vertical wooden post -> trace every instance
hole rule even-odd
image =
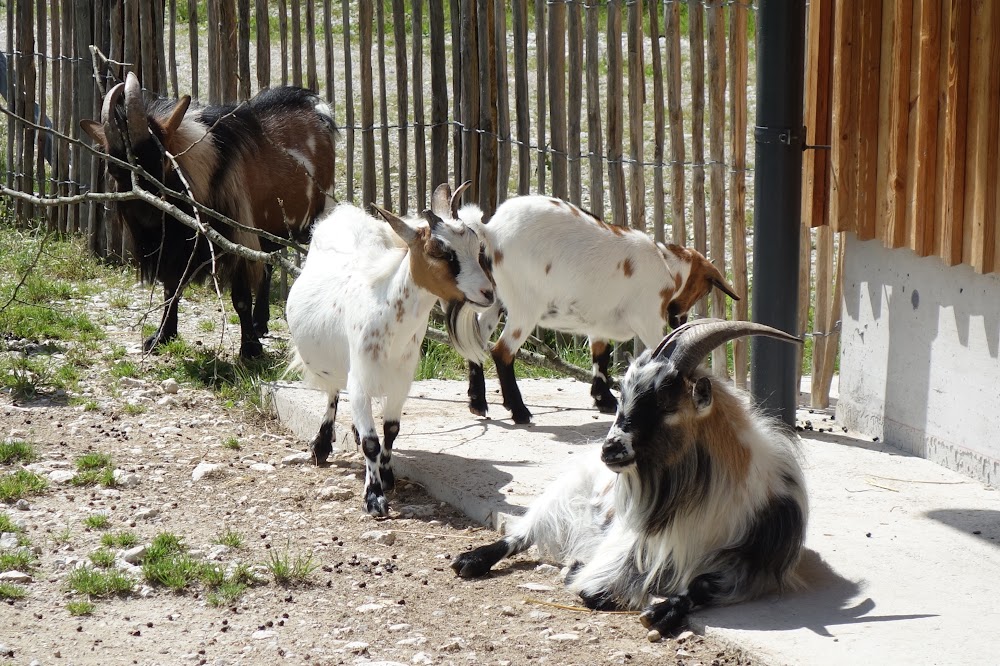
[[[479,136],[474,130],[479,118],[479,102],[480,74],[477,29],[477,9],[476,0],[461,0],[461,56],[463,65],[462,71],[461,121],[462,129],[462,165],[460,181],[471,180],[472,184],[465,196],[467,200],[477,201],[479,194]]]
[[[312,1],[305,3],[306,15],[305,19],[306,26],[305,30],[306,38],[306,87],[317,92],[319,91],[316,48],[316,30],[315,3]]]
[[[237,96],[238,101],[244,101],[249,99],[251,95],[251,80],[249,55],[250,51],[250,0],[237,0],[237,64],[238,77]]]
[[[830,211],[830,220],[835,230],[855,230],[858,197],[857,176],[858,169],[860,92],[859,84],[860,62],[860,37],[863,26],[859,25],[859,12],[843,5],[838,5],[835,10],[834,27],[836,38],[833,57],[832,125]],[[822,272],[817,268],[817,280]],[[817,284],[817,294],[821,288]]]
[[[189,26],[188,24],[191,62],[191,94],[193,98],[199,99],[199,39],[198,16],[198,0],[187,0],[188,4]],[[127,8],[124,25],[135,25],[129,23]],[[126,40],[128,40],[130,34],[134,31],[126,30]],[[123,0],[126,4],[126,9],[132,0]]]
[[[277,0],[277,12],[279,28],[279,35],[281,58],[281,85],[288,85],[289,79],[289,61],[288,38],[288,19],[287,0]],[[345,39],[348,32],[349,23],[345,14]]]
[[[75,128],[73,123],[74,69],[68,60],[74,52],[74,44],[73,27],[75,19],[74,12],[74,0],[61,0],[60,10],[62,27],[60,52],[66,59],[61,70],[60,88],[62,92],[59,98],[60,131],[68,136]],[[79,150],[71,147],[67,142],[58,141],[60,169],[60,195],[67,196],[75,193],[75,187],[70,184],[80,165],[74,161],[72,170],[70,155],[74,152],[74,157],[79,158]],[[59,225],[62,232],[70,233],[77,230],[77,223],[80,207],[76,206],[61,207]],[[13,78],[9,81],[13,84]]]
[[[237,26],[235,0],[219,0],[219,15],[220,33],[218,41],[220,52],[220,94],[224,103],[231,103],[236,101],[238,92],[237,35]]]
[[[496,53],[497,81],[497,111],[498,115],[499,165],[497,204],[502,203],[508,196],[512,158],[510,118],[510,104],[507,44],[508,38],[506,16],[506,2],[502,0],[494,0],[494,14],[495,20],[494,41]]]
[[[645,231],[645,181],[643,167],[643,152],[644,116],[643,109],[645,97],[642,24],[643,17],[642,0],[634,0],[628,3],[628,56],[629,90],[628,94],[630,135],[630,170],[629,187],[630,211],[629,224],[633,228]]]
[[[412,36],[412,82],[414,113],[414,145],[416,200],[416,210],[421,211],[427,209],[427,164],[424,98],[423,89],[423,0],[413,0],[412,9],[412,23],[413,27]]]
[[[448,128],[447,124],[448,104],[446,59],[445,54],[444,8],[442,0],[429,0],[429,14],[431,49],[430,55],[431,65],[431,160],[430,190],[444,182],[448,182]]]
[[[399,199],[398,214],[405,215],[408,210],[409,191],[408,186],[410,176],[408,172],[408,131],[407,126],[409,114],[407,58],[406,45],[406,12],[403,0],[392,0],[397,101],[397,125],[398,173]],[[419,32],[419,26],[414,26],[414,32]]]
[[[660,242],[665,241],[664,186],[664,176],[663,172],[665,152],[664,93],[662,58],[660,43],[659,13],[660,3],[654,1],[649,3],[651,61],[653,84],[653,97],[652,101],[654,118],[653,191],[653,215],[654,239]]]
[[[549,8],[548,35],[547,39],[548,91],[551,139],[552,193],[557,198],[566,199],[568,194],[567,132],[565,52],[566,48],[566,5],[562,3],[553,3]]]
[[[374,108],[373,74],[372,65],[373,0],[359,0],[360,10],[359,26],[360,38],[360,67],[362,151],[362,206],[369,210],[375,199],[376,184],[375,165]]]
[[[94,118],[96,110],[92,69],[88,67],[77,67],[74,116],[72,126],[78,128],[80,119],[85,117]],[[88,47],[92,40],[93,6],[89,0],[75,0],[74,28],[76,51],[78,55],[89,53]],[[88,184],[93,192],[95,188],[97,173],[92,155],[83,153],[78,147],[74,147],[74,164],[78,165],[75,178],[78,183]],[[97,239],[97,220],[95,207],[91,204],[80,205],[81,227],[85,222],[90,246],[93,252]]]
[[[707,8],[709,105],[710,198],[710,225],[711,261],[722,273],[726,275],[725,210],[725,100],[726,89],[725,28],[722,0],[718,0]],[[726,346],[720,346],[712,351],[712,372],[717,376],[728,377]],[[710,298],[712,306],[712,317],[726,318],[725,296],[718,290],[713,290]]]
[[[264,90],[269,88],[271,79],[270,42],[270,29],[268,0],[255,0],[256,32],[256,73],[258,89]]]
[[[860,26],[859,73],[857,77],[859,84],[858,126],[857,130],[858,144],[856,177],[857,181],[856,212],[853,216],[856,221],[857,237],[862,240],[874,239],[876,232],[876,218],[880,193],[876,188],[879,153],[879,86],[880,76],[882,8],[881,3],[862,3],[859,18]],[[816,142],[830,145],[830,140]],[[839,226],[834,226],[834,231],[840,230]]]
[[[707,257],[707,232],[705,186],[705,159],[704,136],[705,92],[704,17],[704,8],[701,2],[693,2],[688,5],[689,13],[689,41],[691,84],[691,151],[692,173],[691,203],[692,219],[692,233],[695,249]],[[708,296],[697,302],[694,311],[699,316],[705,316],[708,311]],[[675,237],[675,242],[687,241]]]
[[[350,14],[351,4],[350,0],[342,0],[342,21],[344,46],[345,92],[345,115],[346,129],[345,133],[346,175],[346,188],[347,200],[352,203],[355,199],[354,190],[355,170],[354,163],[355,141],[355,121],[354,90],[352,64],[352,49],[350,23]]]
[[[334,48],[332,24],[332,0],[323,0],[324,67],[325,77],[325,96],[327,101],[332,104],[337,98],[335,93]]]
[[[601,14],[595,5],[588,5],[586,9],[586,66],[587,112],[589,167],[589,206],[591,211],[600,218],[604,218],[604,183],[603,144],[601,114],[601,95],[599,79],[600,53],[599,19]]]
[[[38,77],[37,81],[38,99],[38,114],[36,123],[44,126],[44,118],[48,117],[47,98],[47,39],[48,25],[46,13],[46,0],[36,0],[35,18],[36,22],[36,44],[37,52],[41,54],[38,64]],[[46,147],[51,145],[51,135],[43,130],[38,132],[36,141],[35,164],[37,191],[40,195],[45,196],[47,190],[45,161]],[[43,209],[40,213],[44,215],[48,212]]]
[[[831,290],[833,274],[833,230],[829,225],[816,228],[815,277],[815,293],[813,313],[812,378],[810,401],[812,408],[825,408],[822,392],[817,384],[826,371],[822,362],[824,351],[829,340],[831,305]]]
[[[14,173],[16,169],[12,168],[15,163],[15,141],[10,138],[15,136],[16,128],[13,116],[7,115],[7,137],[5,158],[7,167],[6,180],[6,185],[9,189],[13,189],[15,185]],[[15,59],[12,55],[6,59],[7,90],[5,92],[9,107],[17,113],[16,100],[16,80]],[[15,3],[7,1],[6,6],[6,34],[10,43],[14,44],[15,34]]]
[[[463,140],[464,130],[462,124],[463,115],[462,110],[464,81],[463,56],[463,28],[462,1],[454,0],[449,3],[451,24],[452,70],[451,84],[452,88],[450,97],[452,101],[452,138],[453,160],[452,171],[457,182],[461,182],[467,177],[463,173]]]
[[[804,123],[807,131],[806,142],[810,145],[831,145],[831,104],[833,56],[833,0],[815,0],[809,4],[807,16],[807,60],[805,76]],[[803,159],[802,219],[807,227],[814,227],[829,223],[829,210],[828,199],[830,150],[814,149],[804,152]],[[800,309],[808,307],[808,293],[805,300],[800,298]],[[808,267],[809,259],[806,255],[803,265]],[[804,233],[803,238],[808,239],[809,234]]]
[[[623,98],[621,33],[622,34],[621,0],[609,0],[607,22],[607,62],[608,66],[607,85],[608,112],[607,119],[607,154],[612,223],[621,226],[627,225],[622,145],[623,139]]]
[[[220,33],[221,29],[219,22],[219,4],[222,0],[206,0],[207,27],[208,91],[209,104],[220,104],[222,95],[219,69],[221,57],[220,44],[221,37]]]
[[[60,130],[62,121],[60,100],[62,63],[61,48],[62,33],[60,17],[60,5],[59,0],[50,0],[50,8],[49,15],[50,19],[51,51],[53,57],[51,72],[51,97],[52,101],[51,118],[53,130]],[[60,186],[62,163],[60,159],[60,145],[66,142],[56,140],[53,136],[50,142],[51,157],[50,170],[50,193],[54,196],[58,195]],[[64,212],[64,206],[54,206],[49,208],[48,215],[48,231],[60,231],[60,219]]]
[[[495,32],[494,0],[481,0],[477,12],[479,58],[483,79],[478,87],[479,95],[479,111],[477,129],[481,132],[480,143],[478,202],[486,220],[491,217],[497,206],[497,181],[499,173],[497,134],[498,117],[497,100],[498,83]]]
[[[391,159],[390,154],[387,100],[385,54],[385,32],[384,3],[380,1],[375,4],[378,46],[379,98],[381,153],[382,199],[382,205],[388,209],[393,209],[390,170]]]
[[[169,16],[168,49],[167,56],[168,60],[167,65],[169,71],[170,89],[170,94],[177,99],[180,95],[179,90],[176,54],[176,27],[177,9],[176,4],[177,0],[169,0]]]
[[[731,79],[730,92],[730,139],[731,167],[729,185],[730,225],[732,248],[733,285],[740,299],[732,304],[734,311],[733,319],[744,321],[749,320],[745,200],[746,196],[747,100],[748,52],[747,38],[748,26],[747,7],[741,3],[730,5],[729,26],[729,50]],[[748,343],[746,337],[733,341],[734,361],[733,379],[738,387],[745,388],[747,384],[748,362]]]
[[[17,4],[18,23],[17,38],[17,47],[21,54],[17,55],[18,102],[19,115],[26,120],[34,121],[36,82],[36,67],[34,61],[35,46],[33,5],[29,0],[20,0]],[[25,122],[18,130],[22,138],[19,142],[20,153],[17,157],[18,190],[25,193],[33,193],[34,185],[36,130]],[[16,208],[19,224],[28,225],[35,216],[34,205],[19,200]]]
[[[141,68],[137,68],[136,72],[144,88],[158,94],[161,92],[158,77],[158,68],[156,60],[155,39],[156,24],[154,2],[140,0],[138,4],[139,18]],[[78,51],[78,55],[83,55],[88,51]]]
[[[154,4],[154,28],[153,39],[154,47],[153,52],[156,65],[158,89],[159,94],[166,94],[167,86],[167,65],[165,51],[165,29],[164,0],[157,0]],[[95,17],[102,17],[95,22],[95,27],[99,33],[106,28],[106,17],[110,10],[109,6],[110,0],[99,0],[101,4],[95,7]],[[103,45],[104,39],[95,39],[96,43]]]
[[[574,3],[568,6],[568,123],[567,151],[569,156],[568,171],[568,192],[569,200],[578,206],[582,205],[582,176],[581,172],[582,160],[581,140],[583,105],[583,47],[582,8],[580,4]]]
[[[528,83],[527,46],[527,0],[517,0],[512,7],[512,20],[515,76],[515,101],[516,129],[518,145],[518,194],[523,195],[531,192],[531,153],[529,147],[530,133]]]
[[[537,192],[544,194],[546,190],[546,173],[549,157],[546,147],[547,141],[546,137],[547,121],[546,113],[547,107],[547,56],[545,22],[546,0],[535,0],[535,36],[537,113],[536,118],[536,137],[538,154],[537,175]]]
[[[291,12],[291,60],[292,84],[296,86],[303,86],[302,56],[302,33],[301,10],[301,0],[289,0]]]

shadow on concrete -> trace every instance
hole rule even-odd
[[[516,433],[520,431],[529,430],[533,433],[543,433],[551,436],[553,440],[576,445],[588,445],[604,440],[608,433],[610,426],[607,422],[595,421],[566,425],[557,425],[534,422],[529,425],[518,425],[509,420],[480,419],[479,423],[487,430],[494,427],[509,433]]]
[[[965,534],[970,534],[977,537],[990,545],[1000,548],[1000,511],[984,509],[940,509],[926,512],[926,516]]]
[[[890,456],[917,457],[912,454],[887,443],[881,439],[877,442],[844,434],[812,431],[807,431],[798,433],[803,439],[864,450],[880,452]],[[834,424],[823,423],[823,428]]]
[[[877,615],[871,613],[876,607],[875,601],[869,597],[857,602],[851,603],[863,590],[863,583],[852,581],[838,574],[814,551],[805,548],[798,572],[805,584],[802,589],[733,606],[708,610],[697,614],[692,623],[700,631],[704,625],[737,629],[768,631],[785,631],[805,628],[821,636],[832,637],[829,627],[876,622],[892,622],[936,617],[936,614]]]

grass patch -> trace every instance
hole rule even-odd
[[[232,436],[223,441],[222,446],[225,448],[233,450],[241,450],[242,446],[239,441],[235,436]]]
[[[0,464],[25,463],[33,462],[38,457],[34,446],[30,443],[18,440],[0,442]]]
[[[0,513],[0,533],[19,533],[23,531],[23,528],[16,524],[8,514],[4,513]]]
[[[118,378],[122,378],[126,377],[135,378],[140,374],[139,366],[134,362],[127,360],[120,360],[112,365],[110,372],[113,377]]]
[[[76,460],[77,473],[71,481],[74,485],[81,486],[100,485],[109,488],[117,487],[117,482],[114,477],[114,463],[110,454],[98,452],[89,452]]]
[[[80,374],[72,368],[64,370],[64,366],[55,364],[47,355],[27,356],[20,354],[0,356],[0,388],[7,389],[15,400],[30,400],[40,395],[66,390],[74,386]]]
[[[0,501],[7,502],[12,502],[25,497],[43,492],[48,486],[47,480],[39,475],[24,469],[19,469],[11,473],[0,476]]]
[[[15,570],[25,572],[33,570],[36,566],[36,559],[33,553],[27,548],[20,548],[15,550],[0,552],[0,572],[13,571]]]
[[[100,548],[89,555],[89,558],[94,565],[100,568],[109,568],[114,564],[115,558],[114,553],[113,553],[105,548]]]
[[[226,529],[216,537],[216,542],[222,545],[235,549],[241,548],[243,544],[243,537],[237,532],[230,529]]]
[[[0,583],[0,600],[19,600],[26,597],[26,589],[20,586],[8,583]]]
[[[276,583],[286,586],[296,584],[302,584],[306,582],[311,574],[320,565],[313,561],[313,556],[311,552],[306,555],[298,555],[292,556],[287,547],[280,553],[273,549],[269,551],[268,559],[264,564],[273,577]]]
[[[205,319],[199,321],[197,325],[198,329],[203,332],[210,333],[216,331],[216,324],[214,320],[209,319]]]
[[[115,596],[124,596],[130,594],[134,586],[135,582],[132,578],[123,572],[113,569],[105,571],[99,570],[89,567],[81,567],[73,571],[68,578],[67,585],[70,590],[79,594],[97,598]]]
[[[93,613],[96,607],[93,603],[86,601],[72,601],[66,604],[66,608],[70,615],[76,617],[89,615]]]
[[[72,537],[72,533],[69,523],[68,525],[63,529],[53,535],[53,539],[56,544],[68,544]]]
[[[179,536],[169,533],[159,533],[153,540],[146,553],[143,565],[143,575],[146,581],[151,584],[166,587],[176,592],[181,592],[192,584],[212,575],[209,571],[210,565],[206,565],[195,560],[187,554],[187,548]]]
[[[139,542],[138,536],[131,532],[127,531],[121,532],[109,532],[101,535],[101,545],[107,548],[115,548],[124,549],[136,546]]]
[[[89,515],[84,519],[83,523],[87,528],[100,530],[107,529],[110,525],[110,519],[105,513],[95,513]]]
[[[126,414],[134,416],[142,414],[147,411],[147,406],[143,404],[139,403],[126,403],[123,408],[123,410]]]

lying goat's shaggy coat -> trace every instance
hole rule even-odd
[[[797,341],[778,330],[751,323],[698,320],[673,331],[656,350],[643,353],[625,375],[619,412],[597,458],[576,472],[568,474],[536,501],[504,540],[458,555],[452,566],[461,577],[483,576],[495,563],[535,545],[571,568],[566,581],[591,609],[645,609],[640,618],[647,627],[663,632],[674,630],[693,607],[734,603],[780,589],[793,582],[805,532],[807,502],[794,434],[775,421],[755,413],[747,404],[745,395],[696,367],[711,349],[739,335],[758,334]],[[652,595],[666,597],[665,601],[650,603]]]

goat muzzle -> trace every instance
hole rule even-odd
[[[625,438],[617,434],[610,434],[601,447],[601,459],[603,463],[613,470],[622,468],[630,464],[634,459],[634,454]]]

